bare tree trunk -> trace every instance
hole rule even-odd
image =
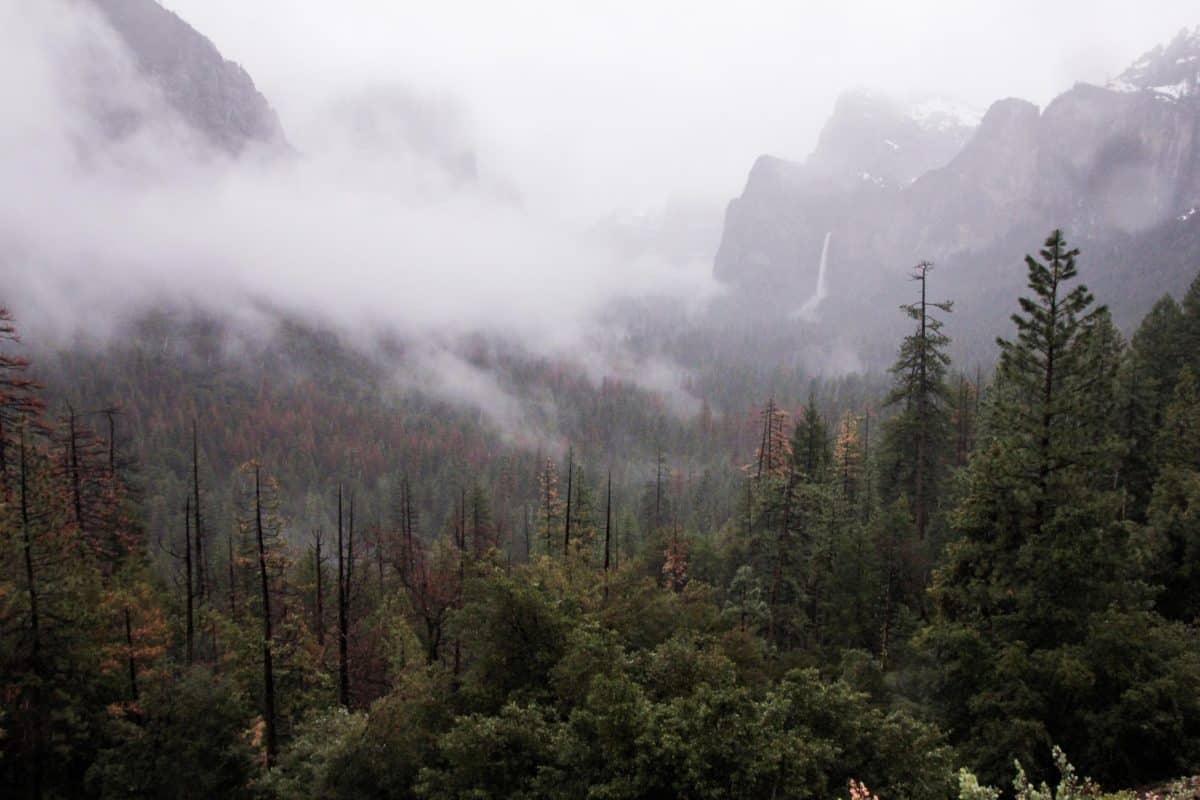
[[[528,504],[523,507],[524,513],[524,532],[526,564],[531,560],[531,541],[530,518]]]
[[[605,529],[604,552],[604,595],[607,600],[609,590],[608,581],[610,566],[611,530],[611,524],[612,478],[610,469],[608,474],[606,496],[606,512]]]
[[[198,439],[196,422],[193,418],[192,431],[192,461],[193,483],[193,497],[192,508],[194,516],[194,536],[196,583],[196,595],[199,602],[203,603],[207,593],[207,586],[203,544],[203,535],[201,505],[201,495],[198,471]]]
[[[129,607],[125,606],[123,610],[124,624],[127,652],[127,662],[131,699],[136,702],[139,698],[139,689],[137,679],[137,673],[134,652],[134,643],[132,633],[131,617]]]
[[[377,524],[375,543],[375,551],[378,576],[379,602],[382,603],[384,596],[385,589],[384,548],[384,536],[382,524]]]
[[[79,460],[78,445],[79,434],[77,426],[76,414],[72,406],[68,405],[68,438],[67,447],[68,473],[74,519],[78,530],[81,536],[85,535],[85,523],[84,519],[80,464]]]
[[[407,476],[402,479],[402,517],[401,521],[403,542],[403,559],[401,579],[405,587],[410,585],[414,559],[411,500],[411,493]]]
[[[870,522],[872,515],[872,483],[873,471],[870,459],[870,425],[871,415],[869,406],[865,409],[864,420],[863,471],[864,477],[863,518],[865,522]]]
[[[36,799],[41,799],[41,757],[43,733],[44,704],[42,700],[41,630],[39,610],[39,597],[34,567],[31,518],[28,494],[27,448],[24,428],[22,428],[20,443],[20,496],[23,542],[23,556],[30,615],[31,653],[31,664],[36,680],[32,691],[33,711],[35,718],[35,727],[32,759],[31,796]]]
[[[350,491],[347,519],[346,572],[346,603],[348,619],[352,611],[352,602],[354,586],[355,551],[354,547],[355,537],[355,502],[356,498],[354,490]]]
[[[228,588],[229,587],[228,595],[230,614],[230,619],[234,621],[237,617],[236,608],[236,585],[235,558],[231,531],[227,535]]]
[[[455,603],[456,608],[461,609],[462,605],[465,579],[465,558],[466,514],[465,489],[460,489],[460,502],[458,519],[457,542],[459,553],[458,578]],[[457,682],[461,667],[461,638],[456,635],[454,641],[453,674]]]
[[[320,529],[314,532],[315,541],[314,550],[314,565],[316,585],[315,612],[314,629],[319,643],[323,648],[325,641],[324,609],[323,600],[324,596],[323,577],[323,568],[321,552],[322,536]]]
[[[419,534],[418,528],[419,524],[418,511],[414,510],[413,503],[413,491],[410,484],[406,478],[405,482],[406,510],[406,523],[408,543],[408,561],[410,573],[416,564],[416,541]]]
[[[269,585],[263,527],[259,467],[255,465],[255,519],[263,615],[263,646],[264,713],[266,750],[266,765],[269,769],[277,753],[276,704],[272,651],[272,641],[273,637]]]
[[[567,495],[565,519],[565,524],[564,545],[563,554],[565,559],[569,554],[571,526],[573,485],[574,466],[573,465],[573,448],[569,449],[568,474]]]
[[[654,525],[653,523],[654,532],[657,532],[661,526],[661,514],[664,456],[660,445],[657,449],[656,464],[655,505]]]
[[[108,468],[110,480],[115,480],[116,474],[116,447],[115,440],[116,434],[115,421],[116,409],[108,408],[103,411],[108,424]]]
[[[194,584],[192,551],[191,512],[191,496],[185,500],[185,546],[184,551],[185,573],[185,663],[189,666],[193,665],[195,652],[194,644],[195,636],[194,611]]]
[[[338,494],[337,577],[338,623],[338,661],[339,683],[339,704],[345,708],[349,708],[348,634],[347,591],[347,571],[345,565],[345,555],[343,535],[343,487],[339,484]]]

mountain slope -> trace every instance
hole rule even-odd
[[[212,42],[154,0],[87,0],[98,8],[129,49],[139,69],[163,94],[168,103],[186,123],[219,150],[235,155],[255,144],[286,147],[286,140],[277,115],[243,68],[223,57]]]

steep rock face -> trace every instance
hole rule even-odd
[[[1094,234],[1106,231],[1137,232],[1160,223],[1194,201],[1200,188],[1197,179],[1199,104],[1193,98],[1165,99],[1153,92],[1124,93],[1081,84],[1052,102],[1043,114],[1039,134],[1039,169],[1045,173],[1043,208],[1074,228]]]
[[[805,165],[814,175],[823,177],[842,189],[850,189],[861,183],[890,187],[904,187],[926,172],[949,162],[961,149],[971,134],[975,120],[968,110],[966,119],[952,114],[953,109],[947,105],[940,109],[935,100],[909,107],[883,95],[858,90],[845,93],[838,99],[832,116],[821,132],[816,148]]]
[[[752,169],[743,195],[731,202],[726,210],[724,232],[716,255],[715,276],[720,280],[734,284],[755,293],[786,287],[791,290],[804,280],[800,266],[800,254],[814,249],[838,215],[834,206],[845,204],[849,194],[810,176],[804,166],[768,156],[758,158]]]
[[[90,0],[100,11],[127,46],[142,73],[160,90],[168,103],[190,127],[217,149],[236,155],[252,144],[286,146],[284,134],[277,116],[244,69],[223,57],[210,41],[173,13],[160,6],[156,0]]]
[[[918,152],[918,143],[898,139],[905,134],[904,115],[853,96],[841,100],[813,155],[802,166],[764,157],[757,162],[742,196],[730,204],[714,268],[716,277],[732,286],[742,306],[758,313],[794,309],[812,295],[822,236],[832,231],[828,309],[870,321],[860,313],[879,285],[900,290],[906,267],[923,258],[942,263],[939,280],[965,305],[979,307],[986,296],[1000,297],[1021,287],[1020,252],[1034,249],[1049,227],[1064,227],[1071,238],[1105,254],[1131,251],[1129,242],[1142,242],[1158,258],[1166,257],[1147,239],[1169,229],[1200,202],[1200,27],[1143,56],[1118,79],[1104,87],[1078,83],[1042,110],[1021,99],[995,102],[965,143],[929,142],[927,155],[902,162],[887,159],[888,152]],[[1088,277],[1091,284],[1120,287],[1148,270],[1172,285],[1179,282],[1173,270],[1135,261],[1123,265],[1107,255],[1100,259],[1105,270],[1130,273]],[[1200,251],[1169,260],[1200,267]],[[1131,293],[1111,299],[1115,306],[1133,302]],[[1136,310],[1117,307],[1118,315],[1133,316]],[[1192,238],[1174,237],[1181,246]]]
[[[909,189],[895,198],[895,204],[881,221],[862,219],[858,224],[867,231],[876,226],[889,232],[889,238],[877,241],[871,256],[886,258],[893,253],[904,265],[918,257],[937,259],[964,248],[986,244],[1015,225],[1026,211],[1036,190],[1036,150],[1038,111],[1035,105],[1018,99],[1000,100],[988,110],[972,140],[946,167],[924,174]]]
[[[857,91],[844,94],[837,102],[832,117],[821,132],[816,149],[803,165],[769,156],[760,157],[752,169],[742,196],[728,204],[723,236],[715,259],[715,276],[724,282],[786,298],[813,286],[826,233],[844,230],[847,221],[869,209],[881,210],[892,206],[894,196],[923,174],[950,161],[969,139],[976,119],[960,113],[953,105],[934,100],[909,108],[883,95]],[[843,237],[835,232],[836,247],[843,246]]]

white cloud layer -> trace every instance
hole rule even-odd
[[[708,285],[706,263],[673,267],[652,259],[624,259],[586,235],[573,215],[522,203],[489,182],[455,186],[437,162],[415,149],[363,147],[341,127],[349,115],[334,113],[309,126],[320,130],[297,157],[247,157],[236,161],[203,152],[139,77],[113,35],[80,5],[48,0],[42,4],[0,4],[0,52],[4,53],[5,122],[0,138],[0,228],[7,285],[40,312],[61,311],[61,324],[97,324],[86,314],[109,315],[115,307],[166,295],[194,297],[217,304],[251,297],[341,323],[396,328],[405,333],[487,330],[510,334],[551,348],[575,343],[596,311],[620,293],[695,293]],[[134,136],[114,142],[104,130],[114,107],[118,114],[135,111],[149,120]]]

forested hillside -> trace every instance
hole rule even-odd
[[[0,783],[11,797],[484,798],[982,798],[1048,781],[1061,799],[1159,783],[1200,773],[1200,278],[1182,298],[1163,297],[1127,342],[1087,285],[1091,261],[1055,232],[1026,259],[1026,290],[1004,300],[1012,322],[985,363],[955,364],[948,354],[961,322],[938,269],[922,262],[911,273],[900,341],[877,343],[895,358],[887,375],[818,379],[789,363],[766,371],[713,358],[688,385],[702,407],[675,409],[662,395],[513,347],[463,343],[461,357],[507,378],[495,388],[531,411],[515,420],[497,416],[485,398],[455,403],[400,380],[410,362],[404,344],[362,343],[280,316],[268,335],[245,336],[218,314],[162,312],[127,323],[106,340],[57,348],[19,339],[22,309],[3,312],[0,390]],[[704,338],[685,335],[666,347],[702,354]]]

